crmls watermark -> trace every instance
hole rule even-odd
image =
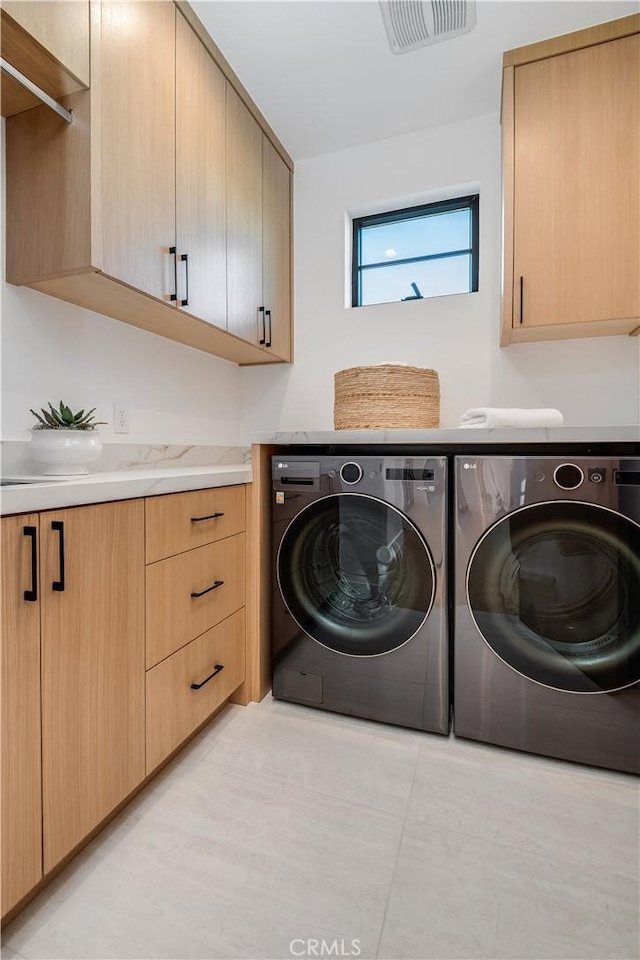
[[[361,957],[360,939],[347,940],[343,939],[335,939],[331,940],[307,938],[309,939],[296,938],[290,942],[289,949],[292,956],[301,958],[312,957],[335,957],[339,958],[350,957]]]

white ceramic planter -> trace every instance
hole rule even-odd
[[[43,465],[43,474],[49,476],[72,476],[85,475],[89,473],[88,465],[99,458],[104,448],[96,430],[51,430],[32,430],[28,450],[28,454],[31,459]]]

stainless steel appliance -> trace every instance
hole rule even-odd
[[[273,606],[273,696],[327,710],[442,733],[449,732],[449,702],[446,567],[447,460],[443,457],[317,456],[289,454],[272,458]]]
[[[558,457],[461,456],[455,459],[455,537],[454,734],[535,753],[623,771],[640,772],[640,460],[593,456],[570,459]]]

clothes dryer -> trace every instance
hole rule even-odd
[[[326,710],[441,733],[449,732],[449,691],[446,568],[447,460],[442,457],[382,457],[357,454],[319,457],[289,454],[272,459],[273,696]]]
[[[640,772],[640,460],[593,456],[579,458],[482,456],[455,458],[455,536],[454,733],[459,736],[622,771]]]

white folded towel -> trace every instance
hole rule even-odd
[[[480,407],[467,410],[461,417],[460,426],[464,428],[483,428],[488,429],[512,427],[546,427],[561,426],[564,421],[563,415],[559,410],[551,408],[542,408],[536,409]]]

